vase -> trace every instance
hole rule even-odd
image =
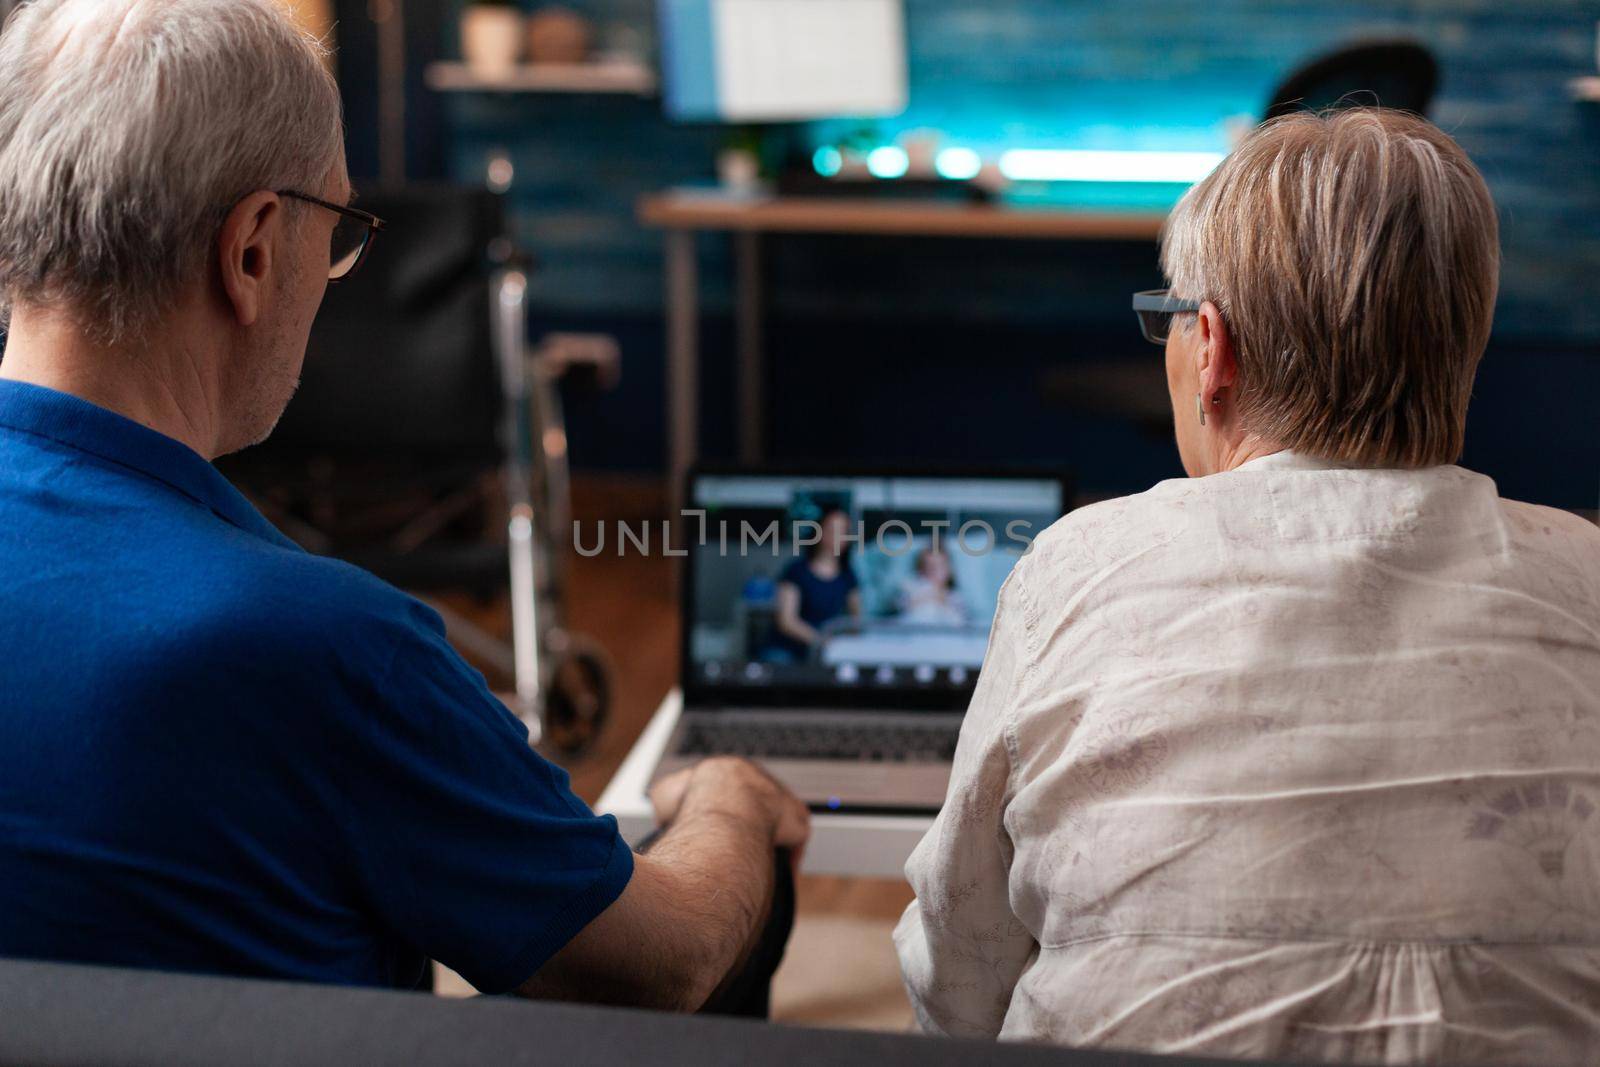
[[[529,18],[527,26],[528,55],[530,62],[537,64],[571,65],[583,63],[590,58],[593,32],[588,20],[570,10],[552,6],[536,12]]]
[[[479,4],[470,6],[462,13],[461,38],[463,58],[472,71],[482,77],[493,78],[504,77],[514,72],[520,60],[524,41],[524,17],[520,11],[511,7]]]

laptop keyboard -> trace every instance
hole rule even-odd
[[[702,721],[686,726],[679,753],[697,757],[725,755],[780,759],[910,763],[949,762],[954,756],[959,730],[959,723],[915,724],[767,723],[741,720],[728,722]]]

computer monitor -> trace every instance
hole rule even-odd
[[[907,105],[908,83],[903,0],[658,0],[665,104],[668,116],[679,121],[742,123],[801,121],[839,117],[882,117],[900,114]]]
[[[951,709],[964,707],[982,665],[1001,585],[1017,561],[1066,508],[1066,488],[1062,479],[1040,476],[818,475],[702,472],[691,479],[689,500],[705,522],[687,551],[684,684],[699,702],[753,705],[811,698],[819,705],[908,706]]]

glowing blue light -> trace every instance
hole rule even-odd
[[[843,156],[838,148],[831,146],[824,146],[817,149],[813,156],[813,166],[817,174],[826,178],[832,178],[839,174],[843,166]]]
[[[963,181],[977,177],[982,169],[982,158],[975,150],[963,147],[950,147],[940,151],[936,158],[935,165],[937,173],[945,179]]]
[[[1171,183],[1194,183],[1209,174],[1224,158],[1223,153],[1194,151],[1115,151],[1015,149],[1002,154],[999,165],[1002,175],[1013,181],[1158,182]]]
[[[897,146],[881,146],[871,151],[867,158],[868,171],[875,177],[882,179],[897,179],[902,177],[909,171],[909,156],[905,150]]]

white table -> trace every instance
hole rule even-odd
[[[915,846],[932,825],[932,816],[817,814],[813,816],[813,834],[804,856],[803,871],[809,874],[902,879],[904,864]],[[683,708],[681,692],[675,689],[669,693],[603,793],[596,810],[616,817],[622,834],[634,846],[656,826],[647,794],[650,777],[668,742]]]

